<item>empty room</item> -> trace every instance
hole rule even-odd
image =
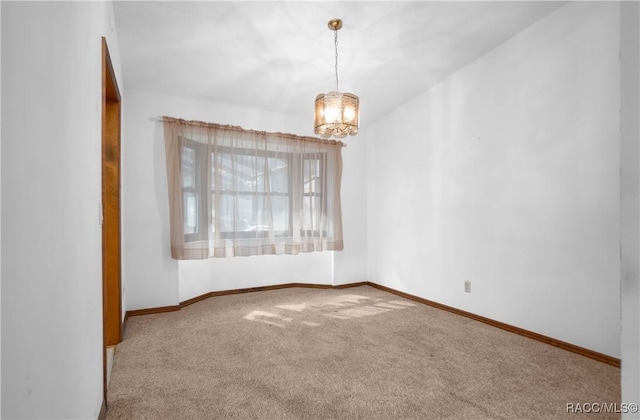
[[[0,205],[1,381],[0,419],[503,419],[640,418],[640,122],[640,3],[633,1],[79,1],[36,2],[4,1],[0,3],[1,89]]]

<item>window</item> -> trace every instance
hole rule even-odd
[[[169,119],[165,118],[165,133],[171,216],[172,257],[183,259],[306,252],[343,249],[340,208],[341,143],[291,135],[257,132],[231,127]]]
[[[212,166],[211,185],[214,219],[216,210],[220,212],[219,225],[212,224],[212,232],[219,230],[222,238],[243,237],[266,237],[271,231],[275,236],[283,237],[292,235],[292,201],[291,197],[293,177],[299,175],[293,173],[292,166],[293,155],[289,153],[278,154],[262,151],[258,152],[245,149],[223,150],[211,154]],[[215,177],[217,171],[219,178]]]
[[[322,222],[318,219],[318,215],[326,211],[322,204],[327,201],[324,195],[326,192],[324,186],[324,175],[325,177],[324,164],[325,160],[322,155],[311,156],[303,157],[302,164],[303,171],[302,176],[303,189],[302,194],[302,210],[303,214],[307,215],[301,227],[302,231],[301,234],[308,236],[320,236],[324,234],[324,231],[320,231]]]
[[[203,217],[205,216],[206,208],[201,208],[203,203],[199,196],[200,187],[199,182],[201,178],[202,163],[197,152],[200,148],[193,142],[185,141],[182,147],[181,166],[182,201],[183,205],[184,233],[190,243],[195,240],[202,239],[202,229],[206,226],[207,222]]]

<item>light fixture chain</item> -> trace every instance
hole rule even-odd
[[[335,55],[335,65],[336,85],[336,91],[339,91],[338,82],[338,35],[337,30],[334,30],[334,35]]]

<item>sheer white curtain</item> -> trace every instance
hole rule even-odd
[[[169,194],[172,257],[176,259],[198,259],[269,254],[295,254],[306,252],[343,249],[340,191],[342,167],[341,142],[324,140],[281,133],[269,133],[243,129],[236,127],[163,117]]]

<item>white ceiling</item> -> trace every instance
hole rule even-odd
[[[385,1],[307,2],[282,1],[240,2],[206,1],[121,1],[115,3],[116,26],[125,88],[219,101],[299,115],[312,115],[315,95],[335,89],[334,33],[327,28],[327,22],[336,16],[344,21],[344,26],[338,33],[339,72],[340,90],[356,93],[361,100],[361,123],[374,121],[529,26],[564,3],[545,1]]]

